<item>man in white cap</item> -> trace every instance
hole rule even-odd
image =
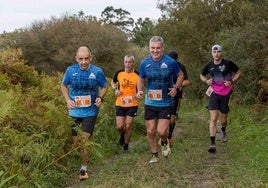
[[[216,127],[217,119],[220,112],[220,118],[223,141],[225,142],[228,141],[226,130],[227,122],[227,116],[229,109],[229,104],[230,96],[232,92],[234,84],[240,77],[241,73],[238,67],[235,63],[230,60],[224,59],[222,57],[222,47],[217,44],[212,47],[212,54],[213,60],[207,63],[202,70],[200,75],[200,79],[209,86],[208,90],[207,95],[209,95],[208,109],[210,113],[210,121],[209,128],[210,138],[211,144],[207,152],[214,153],[216,152],[215,138],[216,134]]]

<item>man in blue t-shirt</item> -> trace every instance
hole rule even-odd
[[[91,63],[93,57],[91,52],[89,48],[82,46],[77,51],[75,58],[77,63],[68,67],[64,75],[61,86],[61,90],[67,104],[69,115],[73,118],[75,123],[72,126],[72,137],[75,145],[78,141],[77,137],[78,133],[77,130],[77,126],[81,124],[82,128],[82,142],[81,147],[82,153],[81,155],[82,159],[82,163],[79,175],[80,181],[88,178],[87,168],[87,164],[89,155],[89,151],[88,147],[86,143],[93,134],[94,128],[99,110],[100,105],[101,106],[103,98],[107,92],[107,82],[104,74],[102,69],[92,64]]]
[[[137,98],[141,98],[143,94],[145,86],[146,84],[145,99],[145,122],[147,130],[147,136],[150,149],[152,157],[149,163],[153,163],[158,162],[158,157],[157,139],[156,134],[161,138],[162,154],[165,158],[169,155],[171,151],[168,144],[167,135],[167,131],[169,126],[171,114],[173,99],[177,92],[177,88],[180,88],[183,80],[183,74],[178,65],[176,61],[168,56],[163,54],[164,50],[164,42],[161,36],[155,36],[150,39],[149,45],[150,55],[141,62],[139,72],[139,76]],[[173,81],[175,77],[177,81],[176,81],[175,85]]]

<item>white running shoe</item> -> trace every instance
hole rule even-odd
[[[163,145],[162,148],[162,154],[164,157],[168,157],[170,155],[171,151],[170,147],[168,146],[170,145]]]
[[[156,163],[158,162],[158,158],[154,155],[153,155],[149,162],[149,164]]]

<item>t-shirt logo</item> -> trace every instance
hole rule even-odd
[[[93,79],[97,79],[96,78],[95,74],[91,73],[89,76],[89,78]]]
[[[221,66],[219,66],[220,71],[223,72],[225,69],[225,65]]]
[[[161,68],[167,68],[167,64],[166,63],[162,63]]]

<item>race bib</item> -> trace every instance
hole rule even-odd
[[[210,85],[206,91],[206,95],[209,96],[213,93],[213,89]]]
[[[127,97],[122,97],[121,99],[122,101],[122,105],[129,105],[133,103],[133,97],[131,96],[125,96]]]
[[[148,90],[148,98],[152,100],[158,100],[156,101],[162,100],[162,90]]]
[[[87,107],[91,106],[91,95],[86,95],[88,96],[75,96],[75,103],[77,107]]]

